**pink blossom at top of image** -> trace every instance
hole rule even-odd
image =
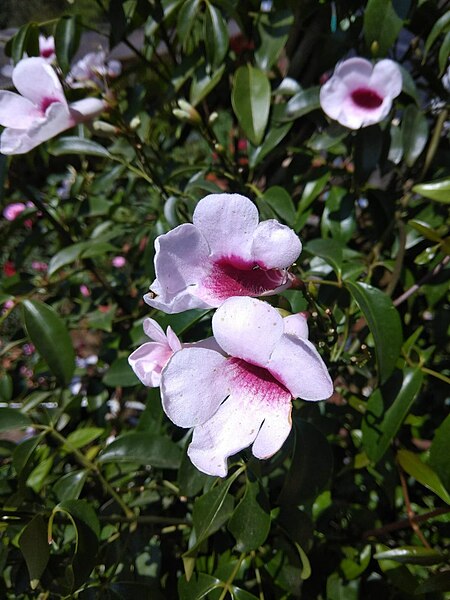
[[[111,264],[116,268],[121,268],[125,266],[126,262],[126,261],[125,257],[121,256],[116,256],[112,258]]]
[[[199,347],[184,347],[172,355],[161,373],[161,395],[163,408],[169,418],[179,427],[194,428],[193,437],[188,450],[189,458],[199,470],[209,475],[225,477],[227,473],[227,458],[251,445],[253,456],[262,459],[268,458],[280,449],[290,432],[292,425],[292,398],[314,401],[327,399],[333,394],[333,384],[323,360],[312,343],[307,338],[308,332],[305,315],[297,314],[283,318],[277,310],[264,301],[246,297],[234,297],[226,300],[216,311],[212,320],[213,336],[221,351]]]
[[[5,127],[0,140],[0,152],[4,154],[22,154],[69,128],[98,116],[106,107],[106,103],[102,100],[94,98],[86,98],[70,104],[66,100],[61,84],[54,70],[43,58],[37,57],[22,59],[14,69],[12,77],[15,86],[19,94],[6,90],[0,90],[0,125]]]
[[[399,95],[402,89],[402,73],[397,63],[388,59],[381,60],[374,65],[366,59],[355,57],[338,63],[333,74],[320,89],[320,102],[322,109],[330,118],[351,129],[357,129],[381,122],[388,115],[391,108],[393,99]]]
[[[26,205],[21,202],[16,203],[12,203],[5,207],[3,211],[3,215],[5,219],[9,221],[13,221],[26,209]]]
[[[199,201],[193,214],[193,224],[182,224],[171,231],[158,237],[155,241],[155,266],[156,278],[150,287],[151,292],[143,297],[150,306],[168,313],[175,313],[194,308],[218,307],[230,296],[259,296],[277,293],[291,286],[291,277],[287,270],[298,257],[302,248],[300,240],[293,230],[273,219],[259,222],[258,210],[251,200],[240,194],[210,194]]]

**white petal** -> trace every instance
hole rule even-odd
[[[225,477],[228,471],[227,458],[247,447],[255,440],[261,425],[264,416],[259,406],[247,402],[242,397],[233,394],[224,402],[211,418],[201,425],[195,427],[192,441],[188,449],[188,455],[193,463],[200,471],[213,476]]]
[[[172,356],[162,373],[161,388],[162,406],[168,417],[177,425],[181,427],[191,427],[203,423],[211,418],[228,394],[228,384],[224,372],[226,360],[222,355],[212,350],[196,347],[184,348]]]
[[[252,447],[252,451],[255,457],[262,459],[267,459],[279,450],[289,435],[292,427],[292,420],[291,416],[292,408],[292,404],[290,400],[287,402],[281,402],[276,406],[266,408],[264,421]]]
[[[275,220],[268,220],[259,224],[255,231],[253,238],[252,251],[254,260],[260,266],[265,269],[278,268],[287,268],[297,259],[301,251],[302,247],[300,240],[293,230]]]
[[[86,98],[70,104],[69,107],[72,116],[77,123],[81,123],[93,119],[101,114],[106,109],[107,105],[104,101],[96,98]]]
[[[322,86],[320,90],[320,102],[322,110],[332,119],[337,121],[342,109],[342,104],[349,95],[349,90],[342,80],[334,76]]]
[[[258,224],[259,218],[256,206],[247,198],[238,194],[211,194],[199,201],[193,215],[193,222],[201,231],[210,245],[212,256],[236,256],[248,261],[251,257],[251,246],[253,234]]]
[[[225,301],[214,314],[212,321],[213,334],[220,346],[231,356],[241,358],[251,363],[263,366],[267,363],[284,330],[282,317],[274,308],[267,303],[253,298],[243,297],[233,297]]]
[[[273,352],[267,367],[274,376],[291,392],[292,396],[312,401],[328,399],[333,394],[333,384],[323,360],[311,342],[307,340],[285,334],[281,338]]]
[[[163,344],[167,344],[167,339],[166,335],[160,325],[155,320],[150,318],[146,318],[143,323],[143,328],[145,335],[154,341]]]
[[[373,67],[372,63],[369,60],[358,57],[354,57],[338,63],[336,67],[333,75],[343,79],[351,78],[352,80],[356,79],[368,81],[372,73]]]
[[[14,69],[12,77],[14,85],[21,95],[27,98],[40,107],[43,102],[48,103],[49,98],[67,105],[61,84],[54,70],[43,58],[37,57],[22,59]]]
[[[171,297],[169,295],[161,296],[155,296],[153,292],[145,295],[143,298],[146,303],[153,308],[169,314],[173,314],[182,312],[193,309],[204,309],[211,308],[212,305],[198,297],[191,294],[196,292],[196,286],[192,286]],[[155,285],[153,283],[150,289],[154,290]]]
[[[307,318],[305,314],[301,313],[296,313],[283,318],[284,329],[284,333],[296,336],[301,338],[308,339],[309,335],[309,331],[308,327]]]
[[[168,326],[167,331],[167,342],[174,353],[175,352],[181,350],[182,346],[182,345],[178,337],[175,333],[170,326]]]
[[[402,79],[402,74],[399,67],[396,62],[388,59],[384,59],[376,63],[369,81],[369,87],[373,88],[382,97],[388,96],[392,99],[396,97],[401,93],[403,80]]]
[[[19,129],[27,129],[34,122],[38,119],[43,119],[44,115],[36,107],[31,101],[18,94],[8,91],[2,90],[0,93],[0,124],[5,127],[9,127]]]
[[[172,355],[172,351],[168,345],[160,344],[156,342],[148,342],[138,348],[128,357],[128,361],[135,374],[146,387],[158,387],[160,384],[162,370]]]

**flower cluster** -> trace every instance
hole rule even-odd
[[[167,313],[174,313],[194,308],[217,308],[212,319],[212,337],[193,344],[182,344],[170,327],[164,332],[157,322],[149,318],[144,321],[144,332],[150,339],[130,355],[129,364],[144,385],[161,388],[162,406],[167,416],[179,427],[193,428],[193,436],[187,453],[194,465],[204,473],[224,477],[227,473],[227,459],[251,444],[253,456],[262,459],[270,457],[281,448],[292,427],[291,413],[293,398],[314,401],[326,399],[333,394],[333,384],[321,356],[308,338],[308,327],[304,313],[282,317],[278,309],[255,297],[275,294],[291,285],[292,277],[287,269],[301,252],[301,243],[294,231],[274,220],[259,222],[257,207],[247,198],[237,194],[212,194],[200,200],[194,212],[192,224],[184,224],[155,239],[155,268],[156,278],[144,300],[151,306]]]

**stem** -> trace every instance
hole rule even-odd
[[[407,290],[393,301],[394,306],[398,306],[406,300],[422,286],[435,277],[450,261],[450,255],[446,255],[434,268],[433,270],[429,272],[416,283]]]
[[[439,114],[426,155],[424,165],[421,173],[419,179],[420,181],[423,180],[433,159],[438,147],[442,130],[443,127],[448,115],[448,109],[445,109]]]
[[[238,561],[235,567],[229,577],[225,583],[223,590],[219,598],[219,600],[224,600],[226,596],[226,594],[230,592],[230,589],[233,582],[246,555],[247,554],[243,553],[240,556]]]
[[[60,434],[59,432],[52,428],[47,430],[59,444],[67,449],[77,460],[80,464],[94,474],[102,485],[107,493],[114,499],[123,511],[128,520],[131,522],[135,521],[135,515],[128,507],[107,480],[103,476],[96,465],[91,461],[81,452],[70,444],[65,437]]]
[[[143,515],[135,516],[134,514],[130,517],[119,515],[100,515],[99,520],[103,522],[112,523],[134,523],[146,525],[149,524],[172,525],[177,525],[192,526],[191,522],[185,519],[177,518],[169,518],[152,515]]]
[[[399,220],[398,222],[399,238],[399,247],[395,261],[394,267],[391,279],[385,290],[387,295],[391,296],[395,289],[400,278],[402,270],[406,247],[406,229],[403,221]]]
[[[380,537],[385,535],[390,532],[409,527],[411,524],[410,518],[402,519],[375,529],[365,531],[362,536],[364,540],[371,537]],[[450,507],[442,507],[420,515],[414,515],[413,520],[417,523],[427,522],[428,520],[450,512]]]
[[[407,511],[408,521],[411,527],[424,546],[429,549],[432,549],[423,534],[417,522],[415,514],[411,506],[409,496],[406,479],[402,468],[399,466],[398,468],[401,484],[403,494]]]

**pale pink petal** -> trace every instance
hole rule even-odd
[[[309,335],[309,332],[307,320],[307,316],[303,313],[296,313],[283,318],[284,329],[284,333],[293,335],[301,338],[308,339]]]
[[[69,107],[72,116],[76,123],[80,123],[91,120],[98,116],[106,109],[107,105],[105,101],[95,98],[87,98],[71,103]]]
[[[323,111],[333,120],[339,120],[339,117],[342,111],[342,104],[349,96],[349,90],[342,80],[333,76],[321,87],[319,96],[320,98],[320,104]]]
[[[2,90],[0,93],[0,125],[18,129],[26,129],[32,125],[37,119],[43,119],[44,115],[31,101],[13,92]]]
[[[175,333],[170,326],[168,326],[167,331],[167,342],[174,353],[175,352],[182,349],[182,345],[178,337]]]
[[[327,399],[333,394],[333,384],[323,360],[312,343],[307,340],[285,334],[281,338],[275,348],[267,365],[267,369],[272,373],[277,380],[284,384],[294,397],[298,397],[304,400],[315,401]]]
[[[54,70],[43,58],[37,57],[22,59],[15,67],[12,78],[16,88],[24,97],[29,99],[40,108],[56,101],[67,105],[61,84]]]
[[[161,384],[161,395],[163,408],[169,418],[177,425],[181,427],[192,427],[205,422],[212,416],[229,393],[227,380],[224,371],[224,367],[227,359],[213,350],[196,347],[189,347],[174,353],[164,369]]]
[[[202,472],[214,476],[225,477],[228,471],[227,458],[247,447],[255,440],[264,417],[258,404],[246,402],[241,396],[232,394],[220,407],[212,417],[201,425],[195,427],[192,440],[187,453],[193,464]]]
[[[202,233],[208,242],[211,249],[212,256],[224,257],[231,256],[237,256],[244,260],[250,260],[252,239],[259,220],[257,208],[249,199],[238,194],[211,194],[199,201],[193,215],[193,223]]]
[[[337,64],[333,76],[336,76],[342,79],[350,78],[352,81],[356,79],[364,81],[367,81],[372,74],[373,66],[369,60],[358,57],[353,57],[348,59],[344,60]]]
[[[392,99],[396,97],[401,93],[403,80],[402,79],[402,74],[398,65],[393,60],[385,59],[376,63],[369,81],[369,86],[378,91],[381,96],[388,96]]]
[[[272,353],[284,331],[283,320],[280,314],[271,306],[267,303],[253,298],[243,297],[233,297],[225,301],[214,314],[212,321],[213,334],[219,344],[229,355],[243,359],[254,364],[264,366],[269,360]]]
[[[143,328],[145,335],[154,341],[163,344],[167,344],[167,339],[166,335],[160,325],[155,320],[150,318],[146,318],[143,323]]]
[[[301,251],[302,247],[300,240],[293,230],[273,219],[264,221],[258,225],[254,233],[252,247],[253,258],[258,265],[264,269],[281,268],[287,268],[297,259]]]
[[[161,372],[165,365],[172,355],[172,351],[168,345],[163,345],[156,342],[148,342],[136,349],[128,358],[129,363],[136,375],[145,386],[150,387],[159,387],[161,379]]]
[[[209,349],[219,353],[225,356],[227,355],[221,347],[220,347],[215,338],[212,336],[202,340],[189,344],[184,344],[185,347],[197,347]]]
[[[145,301],[150,305],[170,313],[199,307],[208,307],[207,303],[198,298],[194,297],[198,285],[205,276],[209,267],[209,247],[205,239],[196,227],[191,224],[183,224],[156,239],[155,244],[156,253],[155,260],[156,280],[149,289],[158,295],[155,299],[150,294],[144,297]]]
[[[291,416],[292,408],[292,404],[290,400],[285,402],[280,402],[275,406],[271,406],[267,407],[264,413],[264,421],[253,444],[252,449],[254,456],[260,459],[267,459],[277,452],[281,447],[289,435],[292,427],[292,420]]]

